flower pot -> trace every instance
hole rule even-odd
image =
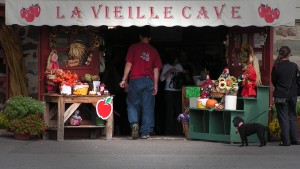
[[[225,95],[225,109],[230,110],[236,110],[237,100],[237,96],[233,95]]]
[[[98,117],[96,117],[95,121],[97,126],[105,126],[105,121],[102,119]]]
[[[63,85],[61,87],[60,93],[63,94],[68,95],[72,95],[72,90],[71,86]]]
[[[27,133],[27,134],[14,133],[14,138],[18,140],[29,140],[30,138],[30,134]]]

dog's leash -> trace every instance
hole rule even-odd
[[[248,123],[252,121],[260,116],[266,112],[268,112],[266,110],[264,111],[252,119],[248,121]]]

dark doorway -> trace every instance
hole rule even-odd
[[[151,44],[159,51],[163,64],[166,62],[166,51],[171,49],[185,56],[184,64],[190,64],[191,77],[202,74],[200,72],[206,70],[210,72],[211,79],[214,79],[218,77],[227,63],[225,55],[226,51],[224,42],[226,41],[226,36],[228,33],[228,28],[224,26],[217,27],[154,27],[151,28],[152,34]],[[114,96],[114,109],[120,116],[115,117],[115,134],[124,135],[129,135],[131,130],[130,129],[127,117],[126,104],[126,94],[118,85],[122,77],[125,63],[125,58],[128,47],[133,43],[138,42],[138,27],[117,27],[114,29],[108,29],[104,26],[101,30],[105,43],[101,50],[105,52],[106,60],[106,69],[101,82],[106,83],[110,91]],[[164,112],[164,103],[163,98],[164,92],[164,83],[159,83],[159,92],[156,97],[155,118],[156,122],[155,131],[156,135],[165,135],[164,126],[166,120]],[[189,85],[195,85],[192,78]],[[185,135],[182,133],[176,133],[179,135]]]

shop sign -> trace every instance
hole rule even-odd
[[[44,25],[48,25],[52,26],[59,25],[69,26],[73,25],[86,26],[100,26],[104,25],[109,26],[142,26],[146,25],[157,26],[165,26],[169,27],[174,26],[195,26],[199,27],[206,26],[217,26],[221,25],[230,26],[278,26],[280,25],[295,26],[295,0],[227,0],[213,1],[209,0],[189,1],[130,1],[111,1],[89,0],[74,1],[64,0],[6,0],[5,7],[5,18],[7,26],[15,24],[24,26],[29,25],[39,26]]]

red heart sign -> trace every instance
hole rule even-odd
[[[100,118],[105,120],[109,118],[111,115],[113,111],[113,105],[111,104],[112,98],[113,97],[108,97],[104,100],[102,99],[97,102],[96,107],[96,111],[99,118],[100,116]]]

